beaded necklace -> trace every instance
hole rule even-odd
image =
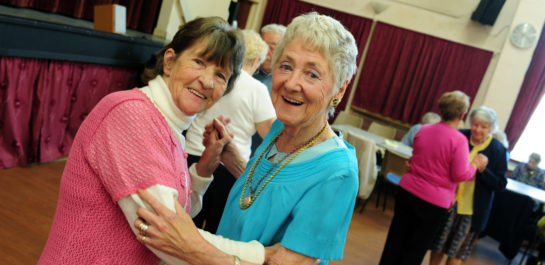
[[[259,180],[255,187],[252,187],[253,177],[254,171],[257,165],[261,160],[264,155],[269,149],[278,139],[282,134],[283,130],[271,141],[261,153],[252,166],[248,175],[246,179],[239,203],[241,209],[246,209],[252,205],[266,185],[270,182],[283,167],[291,161],[304,150],[311,146],[323,135],[326,130],[327,126],[327,121],[323,128],[313,137],[310,140],[294,149],[294,150],[287,154],[270,168],[268,170]],[[272,170],[279,164],[282,163],[276,170],[265,182],[256,194],[255,192],[261,183]],[[250,193],[248,196],[244,197],[245,192],[247,187],[249,187]],[[287,161],[283,162],[288,156],[289,158]]]

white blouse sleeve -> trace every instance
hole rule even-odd
[[[220,250],[230,255],[235,255],[248,262],[259,264],[263,264],[265,259],[265,249],[263,245],[257,241],[245,242],[241,242],[232,240],[203,231],[200,228],[199,231],[203,238]],[[134,234],[139,236],[139,232],[133,225],[137,217],[136,210],[140,207],[151,208],[145,204],[137,194],[132,194],[122,198],[117,202],[123,212]],[[175,211],[175,196],[178,197],[178,192],[173,188],[158,184],[145,189],[149,192],[165,205],[169,210]],[[180,264],[187,265],[188,263],[178,258],[169,255],[163,252],[147,246],[154,254],[165,262],[170,265],[176,265]],[[192,198],[194,194],[202,200],[202,195],[197,191],[193,191]],[[209,186],[207,184],[203,191]],[[199,210],[201,205],[199,202]],[[194,187],[200,187],[198,185]]]
[[[191,210],[189,215],[193,218],[199,213],[202,207],[203,196],[213,179],[213,176],[209,178],[202,177],[197,174],[196,165],[198,163],[193,163],[189,168],[189,172],[191,179],[191,193],[190,197],[191,201]]]

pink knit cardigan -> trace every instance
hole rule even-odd
[[[153,253],[137,241],[123,213],[116,203],[119,199],[156,184],[162,184],[176,189],[179,193],[179,202],[183,205],[189,201],[188,192],[190,185],[186,156],[161,113],[145,95],[137,89],[113,93],[101,100],[82,124],[77,133],[62,177],[57,207],[54,220],[47,243],[38,264],[158,264],[159,260]]]

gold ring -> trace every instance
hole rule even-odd
[[[142,223],[139,224],[138,227],[140,231],[142,236],[145,236],[146,234],[146,232],[149,227],[149,226],[142,222]]]
[[[146,236],[141,236],[141,242],[145,244]]]

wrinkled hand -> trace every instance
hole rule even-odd
[[[225,126],[231,121],[228,119],[224,119],[222,115],[211,122],[211,123],[205,126],[205,130],[203,134],[203,145],[206,147],[196,167],[198,174],[203,177],[210,177],[220,163],[220,157],[225,145],[232,141],[233,135]]]
[[[204,147],[208,146],[210,140],[211,134],[211,133],[216,130],[217,131],[218,126],[220,130],[223,130],[219,125],[223,125],[224,130],[225,130],[229,136],[234,137],[234,135],[225,127],[230,123],[231,119],[229,118],[224,118],[223,115],[220,115],[211,122],[205,126],[205,129],[203,133],[203,141],[202,143]]]
[[[473,162],[477,170],[481,173],[485,170],[488,163],[488,158],[484,155],[480,153],[474,158]]]
[[[151,247],[162,251],[172,256],[188,261],[192,258],[191,254],[199,250],[204,241],[194,224],[190,216],[186,213],[181,205],[175,200],[176,213],[172,212],[148,192],[144,190],[139,190],[138,194],[145,202],[152,207],[156,214],[145,208],[138,208],[137,213],[140,218],[136,219],[134,226],[138,229],[144,219],[148,227],[145,234],[145,238],[143,241],[141,235],[137,237],[141,242]]]

